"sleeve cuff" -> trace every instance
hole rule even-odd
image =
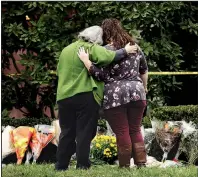
[[[148,72],[148,70],[141,70],[138,72],[142,75]]]
[[[94,73],[95,67],[93,63],[92,63],[88,71],[90,75]]]

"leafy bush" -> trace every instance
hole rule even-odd
[[[164,121],[179,121],[183,120],[187,122],[193,121],[197,126],[198,122],[198,105],[186,105],[184,106],[165,106],[153,109],[150,113],[150,114],[149,118],[147,115],[143,120],[143,124],[147,129],[147,127],[151,127],[150,119],[156,119]]]
[[[198,105],[188,105],[184,106],[166,106],[154,109],[151,113],[152,117],[160,120],[175,121],[183,120],[188,121],[186,122],[192,121],[197,124],[198,124]]]
[[[51,123],[54,119],[48,118],[49,117],[39,118],[22,118],[18,119],[20,118],[14,119],[16,118],[10,118],[8,115],[9,112],[5,109],[2,112],[2,118],[1,120],[2,126],[6,126],[8,125],[16,127],[23,126],[33,126],[39,124],[43,124],[50,125]],[[98,123],[99,131],[101,132],[105,132],[107,129],[106,124],[106,120],[102,119],[99,119]]]
[[[98,135],[93,139],[92,143],[91,154],[95,160],[96,159],[102,160],[110,164],[112,164],[117,158],[117,149],[116,138],[114,136]]]
[[[143,124],[144,128],[151,128],[152,126],[151,127],[151,122],[150,117],[146,116],[145,116],[142,121],[142,126]]]
[[[1,121],[1,125],[4,126],[10,125],[11,126],[15,127],[24,126],[28,126],[33,127],[38,124],[42,124],[51,125],[51,120],[48,118],[39,118],[41,119],[33,118],[24,118],[18,119],[6,118],[2,118]]]

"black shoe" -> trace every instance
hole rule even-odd
[[[78,165],[77,163],[76,168],[76,169],[83,170],[88,170],[89,169],[91,165],[89,164],[86,166],[82,165]]]
[[[91,166],[91,163],[89,159],[87,163],[82,163],[84,164],[80,163],[77,162],[76,169],[88,170]]]
[[[59,167],[56,163],[55,166],[55,170],[58,171],[65,171],[69,169],[66,167]]]

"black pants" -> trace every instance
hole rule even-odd
[[[66,99],[62,100],[58,102],[59,114],[59,120],[61,131],[59,139],[59,144],[57,150],[57,161],[55,167],[58,170],[67,170],[72,155],[76,152],[77,158],[77,168],[81,168],[86,169],[90,167],[89,155],[90,153],[90,145],[92,140],[96,134],[97,126],[97,121],[99,117],[99,106],[95,100],[92,92],[85,92],[87,93],[82,93]]]

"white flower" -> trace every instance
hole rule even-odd
[[[113,96],[114,99],[117,100],[119,99],[117,94],[114,93]]]
[[[119,65],[117,64],[112,68],[116,69],[119,68]]]
[[[133,75],[136,75],[138,73],[135,71],[134,70]]]
[[[108,93],[112,93],[112,90],[108,90]]]
[[[129,65],[130,65],[130,62],[127,60],[124,62]]]
[[[134,66],[137,67],[137,63],[135,59]]]
[[[137,55],[136,60],[139,60],[141,56],[142,55]]]
[[[113,74],[115,73],[114,69],[111,69],[110,73],[111,71],[111,74]]]
[[[120,88],[118,87],[116,87],[115,92],[119,92]]]
[[[112,105],[114,108],[116,105],[116,103],[114,101]]]
[[[108,98],[105,94],[104,97],[104,99],[108,100]]]
[[[127,102],[125,101],[130,101],[129,95],[126,96],[128,97],[124,97],[124,101]]]
[[[136,88],[139,92],[140,90],[140,89],[139,85],[136,85]]]
[[[134,91],[132,98],[132,99],[137,101],[138,100],[140,99],[140,96],[135,92]]]

